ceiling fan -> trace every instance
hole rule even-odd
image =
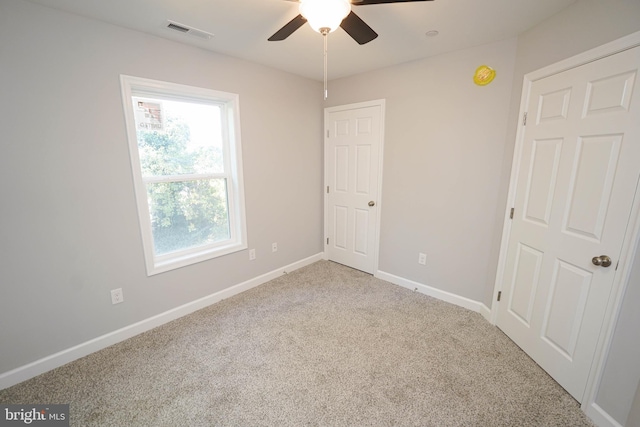
[[[281,41],[285,39],[307,22],[316,31],[323,35],[324,43],[324,99],[326,100],[328,95],[327,86],[327,35],[336,30],[340,25],[358,44],[363,45],[375,39],[379,35],[351,10],[351,6],[420,1],[433,1],[431,0],[306,0],[292,0],[299,2],[299,14],[269,38],[268,41]]]
[[[433,1],[430,0],[317,0],[299,0],[299,14],[270,37],[269,41],[283,41],[308,21],[311,27],[316,31],[324,35],[335,30],[339,26],[345,30],[358,44],[363,45],[375,39],[379,35],[351,10],[351,5],[355,6],[379,4],[411,2],[420,1]]]

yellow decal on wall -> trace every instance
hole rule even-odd
[[[489,84],[495,77],[496,73],[495,70],[490,67],[485,65],[482,65],[476,69],[473,79],[475,84],[482,86]]]

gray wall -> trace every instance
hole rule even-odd
[[[632,408],[625,425],[629,427],[640,426],[640,382],[633,402]]]
[[[605,367],[595,402],[622,425],[626,425],[630,427],[640,426],[640,345],[639,341],[640,313],[638,309],[640,302],[640,250],[637,250],[631,275],[626,291]],[[637,423],[625,423],[634,404],[634,394],[637,394],[635,399]]]
[[[16,0],[0,0],[0,249],[0,369],[2,373],[318,253],[322,252],[322,103],[320,83],[250,63]],[[155,276],[146,277],[119,85],[120,73],[231,92],[239,93],[249,247],[257,249],[257,259],[249,263],[247,250]],[[123,287],[125,303],[111,306],[110,289]],[[278,253],[271,254],[271,242],[278,242]]]
[[[386,112],[379,270],[478,301],[483,301],[486,282],[493,280],[492,247],[500,243],[493,231],[502,214],[498,209],[502,159],[505,148],[506,132],[515,56],[516,39],[480,46],[351,77],[330,81],[328,105],[337,105],[381,98],[386,98]],[[492,84],[483,87],[475,85],[472,78],[476,68],[485,63],[498,71]],[[427,266],[422,266],[417,263],[419,251],[427,254]]]

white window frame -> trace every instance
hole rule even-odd
[[[147,275],[150,276],[239,251],[247,249],[246,224],[240,130],[239,96],[236,94],[131,76],[120,75],[121,87],[131,164],[133,175],[138,214],[145,259]],[[132,96],[153,97],[182,101],[214,104],[222,108],[223,144],[225,173],[207,174],[207,178],[227,178],[228,216],[231,238],[227,240],[161,255],[156,255],[153,242],[152,226],[147,196],[146,182],[162,182],[157,178],[143,178],[139,155]]]

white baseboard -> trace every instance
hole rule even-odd
[[[483,304],[474,300],[441,290],[407,279],[397,276],[378,270],[375,277],[406,288],[417,291],[440,300],[457,305],[482,314],[486,318],[484,311],[485,309],[490,315],[490,310]]]
[[[598,405],[594,402],[589,405],[585,408],[583,406],[583,410],[585,413],[596,426],[601,427],[623,427],[623,425],[619,423],[614,419],[604,410]]]
[[[492,323],[491,314],[491,309],[484,304],[481,303],[481,305],[479,313],[490,323]]]
[[[10,371],[0,374],[0,390],[19,383],[56,368],[122,341],[184,316],[255,287],[288,273],[323,259],[323,252],[309,257],[212,294],[125,327],[56,353]]]

